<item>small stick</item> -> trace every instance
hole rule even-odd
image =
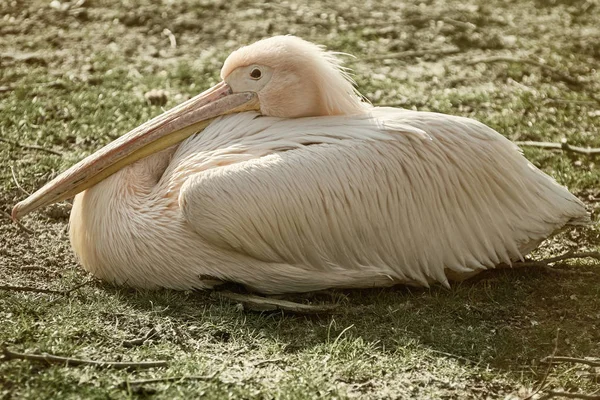
[[[540,68],[550,74],[572,85],[577,86],[581,86],[582,82],[559,70],[555,68],[549,66],[541,62],[528,58],[523,58],[508,56],[493,56],[485,58],[481,58],[465,62],[468,65],[472,65],[480,63],[493,63],[497,62],[520,63],[536,66]]]
[[[596,275],[595,273],[591,271],[571,270],[567,270],[559,269],[549,266],[543,266],[540,268],[542,268],[549,273],[560,275],[577,275],[582,276],[580,275],[586,276],[584,275],[592,276]]]
[[[258,367],[267,364],[273,363],[277,363],[285,360],[282,358],[276,358],[272,359],[268,359],[259,361],[250,365],[253,367]]]
[[[566,362],[583,364],[596,367],[600,367],[600,360],[591,360],[580,358],[567,357],[561,356],[550,356],[542,359],[541,362],[546,363],[555,363]]]
[[[568,152],[587,155],[589,156],[596,155],[600,155],[600,148],[593,148],[587,147],[587,148],[572,146],[569,144],[566,138],[563,138],[560,143],[548,142],[524,141],[519,141],[515,142],[518,146],[536,147],[546,149],[555,149],[562,150]]]
[[[13,180],[18,189],[22,191],[25,194],[29,196],[31,195],[31,193],[24,189],[19,183],[16,176],[14,169],[15,168],[11,165],[10,167]]]
[[[167,36],[170,42],[171,49],[172,48],[176,48],[177,44],[176,39],[174,35],[169,29],[165,28],[162,33],[163,33],[163,35]]]
[[[131,347],[143,345],[146,341],[153,337],[156,333],[156,332],[155,328],[152,328],[142,337],[137,338],[129,340],[123,340],[121,344],[125,347]]]
[[[82,283],[71,288],[60,292],[61,294],[66,295],[67,295],[89,284],[95,281],[95,279],[90,279],[86,281],[85,281]]]
[[[292,302],[290,301],[251,295],[240,294],[227,291],[221,291],[219,292],[213,292],[213,295],[222,298],[230,300],[237,303],[241,303],[244,309],[252,311],[273,311],[278,310],[301,314],[333,313],[338,306],[337,304],[319,305],[311,305]]]
[[[41,151],[60,156],[64,155],[60,152],[50,149],[37,145],[30,145],[24,144],[14,141],[3,138],[0,138],[0,141],[3,142],[8,143],[14,146],[26,149],[36,150]]]
[[[540,383],[535,391],[525,398],[524,400],[530,400],[537,394],[542,390],[543,390],[546,385],[547,380],[553,365],[549,364]],[[551,357],[554,357],[558,349],[559,341],[558,342],[560,329],[561,328],[557,329],[556,334],[554,340],[554,346]]]
[[[456,54],[461,52],[461,50],[457,48],[449,48],[445,49],[436,49],[414,50],[410,50],[396,53],[392,53],[384,55],[380,55],[364,58],[363,61],[373,61],[389,59],[399,59],[420,57],[428,55],[449,55]]]
[[[572,104],[591,105],[595,105],[596,103],[595,101],[581,100],[564,99],[558,98],[547,98],[542,101],[543,104],[559,103]]]
[[[121,383],[118,387],[125,388],[128,386],[134,386],[147,384],[169,382],[179,382],[193,380],[210,381],[217,377],[221,373],[218,371],[214,373],[209,375],[202,375],[180,376],[171,377],[155,378],[138,380],[126,381]]]
[[[0,59],[4,58],[10,60],[17,62],[31,63],[35,63],[43,65],[47,65],[47,60],[48,54],[32,53],[10,53],[0,53]]]
[[[17,220],[18,221],[13,221],[17,226],[20,230],[28,234],[32,234],[36,233],[32,230],[24,226],[21,222]],[[3,210],[3,214],[7,217],[12,220],[12,216],[8,213],[4,211]]]
[[[567,392],[557,391],[548,391],[544,396],[540,397],[540,400],[545,399],[550,399],[555,397],[559,397],[575,399],[592,400],[600,400],[600,395],[596,394],[584,394]]]
[[[62,294],[62,292],[60,291],[50,289],[38,288],[26,286],[0,285],[0,290],[12,291],[25,292],[44,293],[49,294]]]
[[[120,369],[152,368],[155,367],[164,367],[168,365],[167,361],[154,361],[132,362],[120,362],[102,361],[78,359],[47,354],[45,353],[40,355],[24,353],[14,352],[5,347],[3,347],[4,360],[12,360],[16,359],[42,362],[48,364],[63,364],[67,366],[91,365],[101,367]]]
[[[470,22],[465,22],[457,20],[450,18],[445,17],[441,19],[444,22],[464,29],[467,30],[473,30],[477,28],[478,27],[474,24]]]
[[[600,252],[586,252],[576,253],[569,251],[562,255],[541,260],[519,262],[514,264],[515,267],[531,267],[529,266],[537,267],[535,266],[543,267],[547,266],[552,263],[571,259],[588,258],[593,258],[600,261]]]

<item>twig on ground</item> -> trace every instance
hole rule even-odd
[[[32,230],[26,227],[19,221],[13,221],[15,223],[19,230],[20,230],[28,234],[33,234],[36,233]],[[12,217],[8,212],[3,211],[2,213],[12,221]]]
[[[24,189],[20,184],[17,179],[14,169],[14,168],[11,164],[10,168],[13,180],[17,188],[23,192],[25,194],[29,196],[31,195],[31,193]]]
[[[14,88],[10,86],[0,86],[0,94],[2,93],[6,93],[11,91],[15,89]]]
[[[213,296],[233,301],[237,303],[241,303],[245,310],[254,311],[272,311],[279,310],[293,313],[302,314],[334,313],[339,304],[312,305],[297,303],[289,301],[252,295],[240,294],[227,291],[220,291],[218,292],[213,292]]]
[[[600,394],[587,394],[567,392],[557,391],[548,391],[545,395],[539,398],[539,400],[543,400],[550,399],[555,397],[559,397],[575,399],[592,400],[600,400]]]
[[[552,368],[552,364],[549,364],[539,385],[537,389],[535,390],[527,397],[523,400],[530,400],[537,394],[542,390],[543,390],[546,385],[547,380],[549,375]],[[554,357],[558,349],[560,328],[556,330],[556,334],[554,340],[554,347],[552,352],[551,357]]]
[[[50,149],[37,145],[33,145],[23,144],[19,142],[2,138],[0,138],[0,141],[3,142],[10,144],[14,146],[26,149],[36,150],[41,151],[60,156],[64,155],[60,152]]]
[[[268,359],[259,361],[250,365],[253,367],[258,367],[267,364],[273,363],[277,363],[285,360],[282,358],[276,358],[272,359]]]
[[[450,18],[446,17],[442,18],[443,23],[444,22],[466,30],[474,30],[478,27],[476,25],[470,22],[465,22]]]
[[[573,270],[569,270],[559,269],[549,266],[544,266],[540,268],[542,268],[547,272],[552,274],[563,275],[583,275],[592,276],[596,275],[595,273],[591,271]]]
[[[562,356],[550,356],[542,359],[540,362],[553,364],[558,363],[565,362],[583,364],[596,367],[600,367],[600,360],[593,360],[581,358],[568,357]]]
[[[155,328],[151,328],[143,337],[136,338],[131,340],[123,340],[121,344],[125,347],[131,347],[143,345],[146,341],[155,336],[157,332]]]
[[[138,380],[134,380],[122,382],[119,386],[121,388],[126,388],[129,386],[137,386],[147,384],[157,383],[174,382],[180,382],[193,380],[210,381],[214,379],[219,375],[221,371],[218,371],[214,373],[209,375],[199,375],[183,376],[167,377],[146,379]]]
[[[412,50],[404,51],[396,53],[391,53],[383,55],[378,55],[361,59],[364,61],[373,61],[389,59],[400,59],[420,57],[430,55],[440,56],[457,54],[461,52],[461,50],[457,48],[447,48],[445,49],[434,49],[416,50]]]
[[[170,42],[171,49],[172,48],[176,48],[177,46],[177,44],[176,39],[173,33],[169,29],[165,28],[162,33],[163,33],[163,35],[167,36]]]
[[[0,290],[10,291],[25,292],[43,293],[47,294],[68,295],[84,286],[94,282],[94,278],[84,282],[71,288],[64,290],[58,290],[39,288],[27,286],[0,285]]]
[[[406,108],[408,105],[409,107],[413,104],[409,104],[405,102],[391,102],[389,103],[380,103],[374,104],[374,106],[379,107],[385,107],[402,108]]]
[[[8,52],[0,53],[0,59],[6,59],[15,62],[22,62],[27,64],[31,64],[48,65],[48,58],[52,55],[40,53],[24,53]]]
[[[562,261],[573,259],[586,258],[593,258],[600,261],[600,252],[586,252],[576,253],[572,251],[568,251],[568,252],[562,255],[545,259],[539,260],[519,262],[512,265],[515,267],[546,267],[550,264],[557,262]]]
[[[528,58],[522,58],[510,56],[492,56],[471,60],[466,62],[467,65],[472,65],[480,63],[492,63],[499,62],[516,63],[527,64],[539,67],[548,74],[553,75],[557,79],[561,80],[573,86],[581,86],[583,82],[555,68],[549,66],[539,61]]]
[[[66,290],[60,292],[62,293],[60,294],[67,295],[77,290],[94,282],[96,280],[94,279],[90,279],[86,281],[85,281],[82,283]]]
[[[597,101],[579,100],[568,99],[556,98],[547,98],[542,101],[543,104],[551,104],[556,103],[561,104],[559,103],[572,104],[591,105],[595,105]]]
[[[588,147],[586,148],[573,146],[569,144],[567,139],[563,138],[560,143],[548,142],[524,141],[520,141],[514,142],[520,146],[535,147],[547,149],[556,149],[561,150],[572,153],[582,154],[590,156],[595,155],[600,155],[600,148],[592,148]]]
[[[62,292],[60,291],[49,289],[40,288],[25,286],[0,285],[0,290],[10,291],[27,292],[41,293],[52,294],[62,294]]]
[[[167,361],[154,361],[132,362],[120,362],[102,361],[78,359],[47,354],[33,354],[14,352],[5,347],[2,350],[4,356],[3,360],[6,361],[16,359],[41,362],[48,364],[63,364],[66,366],[72,366],[89,365],[101,367],[120,369],[153,368],[154,367],[164,367],[168,365]]]

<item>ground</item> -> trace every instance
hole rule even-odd
[[[337,291],[310,300],[341,303],[339,314],[303,316],[273,312],[248,312],[207,292],[137,291],[114,287],[95,280],[79,267],[71,252],[66,231],[70,206],[68,202],[50,207],[23,219],[27,231],[11,223],[7,215],[16,203],[66,167],[149,118],[216,83],[220,66],[228,53],[239,46],[275,34],[295,34],[356,57],[346,57],[361,91],[372,103],[454,114],[480,119],[512,140],[557,141],[566,137],[572,145],[600,147],[600,3],[596,0],[511,1],[485,0],[361,1],[302,1],[264,4],[239,0],[218,1],[82,0],[72,2],[0,0],[0,227],[0,284],[64,290],[92,281],[69,293],[30,293],[0,289],[0,343],[11,350],[108,361],[168,360],[168,367],[127,371],[88,366],[64,367],[19,360],[0,361],[0,398],[188,398],[202,394],[207,398],[349,398],[527,398],[556,390],[590,394],[599,389],[599,370],[584,365],[560,364],[550,367],[540,361],[551,354],[576,357],[600,356],[600,264],[585,259],[555,266],[554,272],[541,268],[493,271],[447,290],[441,287]],[[596,223],[600,212],[600,171],[598,158],[524,147],[525,156],[585,201]],[[540,258],[570,250],[599,251],[600,229],[597,225],[564,233],[547,242],[534,256]],[[137,379],[199,376],[204,378],[127,385]],[[143,336],[153,328],[156,333],[142,344],[132,345],[126,341]],[[489,61],[494,56],[512,56],[522,61]]]

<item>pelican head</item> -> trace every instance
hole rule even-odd
[[[334,53],[327,52],[321,47],[293,36],[275,36],[238,49],[227,58],[221,71],[222,81],[213,87],[134,129],[68,169],[30,196],[16,205],[11,212],[14,221],[37,209],[72,197],[93,186],[124,167],[138,160],[177,144],[208,126],[213,119],[226,114],[255,110],[264,115],[288,118],[330,115],[344,115],[357,114],[364,111],[364,104]]]
[[[221,71],[221,79],[236,93],[249,92],[257,94],[260,106],[260,112],[264,115],[288,118],[331,115],[359,114],[363,109],[363,104],[350,79],[334,53],[325,51],[322,47],[293,36],[275,36],[238,49],[227,58]]]

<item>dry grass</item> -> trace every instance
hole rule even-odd
[[[23,196],[22,190],[32,191],[67,166],[162,110],[160,105],[150,105],[143,95],[154,88],[167,92],[165,109],[217,82],[220,63],[233,48],[273,34],[293,33],[358,57],[348,60],[361,90],[373,103],[436,111],[478,118],[513,140],[558,141],[567,136],[571,145],[600,147],[600,46],[597,1],[447,1],[350,3],[346,1],[285,2],[278,5],[237,1],[170,2],[94,0],[68,3],[0,0],[0,202],[5,213]],[[527,397],[545,382],[537,396],[551,389],[590,393],[599,388],[598,370],[591,366],[564,364],[548,367],[539,360],[551,354],[576,357],[600,356],[600,271],[597,264],[584,260],[557,267],[569,274],[554,274],[542,268],[490,272],[450,290],[405,288],[334,292],[333,300],[342,304],[340,314],[325,316],[296,316],[273,313],[247,313],[206,293],[161,291],[139,292],[111,287],[95,281],[69,293],[30,293],[0,290],[0,342],[19,352],[44,352],[75,358],[117,361],[168,360],[169,367],[128,371],[86,366],[68,367],[15,360],[0,362],[0,398],[126,398],[151,395],[159,398],[222,397],[269,398],[359,397],[364,398],[478,398]],[[66,232],[69,203],[48,208],[24,220],[30,234],[9,223],[6,217],[0,218],[0,283],[65,291],[89,279],[72,257]],[[585,201],[598,222],[600,175],[597,158],[527,147],[526,156]],[[596,226],[564,234],[548,242],[537,255],[559,254],[568,249],[599,250],[600,234]],[[485,57],[528,58],[549,68],[517,62],[470,63]],[[388,60],[379,57],[390,53],[404,54]],[[159,382],[131,383],[144,379],[165,379]],[[316,296],[317,301],[332,301],[330,297]],[[154,334],[137,343],[153,328]]]

